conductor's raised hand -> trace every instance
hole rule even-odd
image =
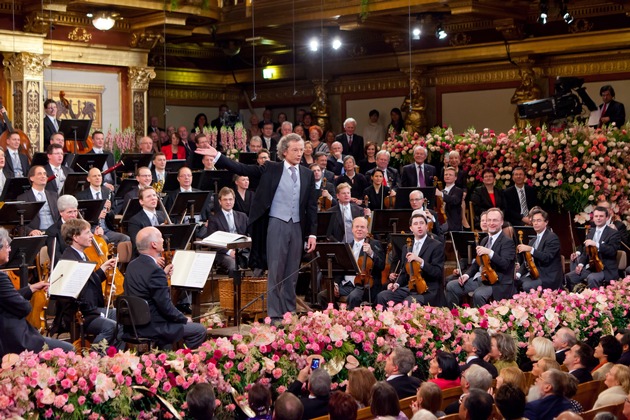
[[[210,146],[208,148],[198,149],[200,148],[195,149],[195,153],[202,155],[210,156],[212,159],[216,158],[216,157],[218,153],[217,151],[214,147]]]

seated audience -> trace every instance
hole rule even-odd
[[[605,406],[617,404],[625,402],[630,392],[630,368],[624,365],[616,364],[607,372],[604,382],[608,388],[600,393],[593,407],[594,409]]]
[[[247,395],[248,401],[249,408],[257,415],[253,419],[260,420],[271,420],[272,413],[271,409],[272,403],[272,397],[269,388],[259,383],[255,383],[249,390]]]
[[[431,359],[429,366],[429,372],[430,378],[427,382],[432,382],[438,385],[443,390],[450,388],[461,386],[460,377],[460,368],[456,356],[451,353],[442,351],[438,351],[435,357]]]
[[[484,368],[478,365],[471,365],[467,370],[462,373],[461,387],[464,395],[468,393],[473,389],[477,389],[486,392],[491,388],[493,380],[492,375]],[[454,402],[447,406],[445,410],[446,415],[458,413],[463,396],[460,400]]]
[[[487,331],[482,329],[475,329],[470,333],[464,335],[464,339],[462,349],[467,355],[466,364],[461,367],[462,373],[472,365],[478,365],[486,369],[495,379],[498,375],[498,371],[493,365],[485,360],[486,355],[491,351],[491,342],[490,337]]]
[[[577,343],[566,353],[566,357],[564,363],[570,373],[578,379],[580,383],[588,382],[593,380],[590,370],[597,363],[593,356],[593,349],[585,343]]]
[[[561,368],[559,363],[553,358],[544,357],[539,360],[533,364],[532,374],[536,380],[543,372],[544,372],[550,369],[555,369],[560,370]],[[540,398],[539,388],[535,382],[530,386],[527,395],[527,402],[533,401]]]
[[[370,400],[370,409],[373,416],[377,419],[381,417],[390,416],[398,420],[406,420],[407,418],[405,414],[400,409],[399,396],[394,388],[386,381],[379,381],[372,388]]]
[[[298,397],[289,392],[284,392],[279,396],[275,402],[272,420],[298,420],[302,419],[305,411],[304,406]]]
[[[206,420],[213,419],[216,400],[212,385],[207,383],[198,383],[191,387],[186,396],[186,401],[188,408],[188,415],[195,420]]]
[[[498,389],[504,385],[508,384],[519,387],[523,392],[527,392],[527,385],[525,376],[523,372],[517,367],[510,366],[505,368],[500,371],[499,375],[496,380],[496,389]]]
[[[622,353],[617,363],[622,364],[628,366],[630,365],[630,330],[626,329],[622,329],[617,333],[615,337],[620,343],[622,347]]]
[[[319,417],[328,414],[328,406],[330,395],[331,381],[331,377],[325,369],[318,369],[312,370],[309,364],[300,371],[296,380],[289,386],[288,391],[299,397],[304,383],[307,383],[307,387],[309,394],[307,397],[301,397],[300,400],[302,402],[304,409],[303,419],[309,419]]]
[[[428,410],[432,414],[437,417],[441,417],[445,415],[441,408],[443,399],[441,390],[438,385],[432,382],[423,382],[416,395],[416,399],[412,404],[412,412],[415,414],[422,409]]]
[[[385,366],[386,382],[394,388],[398,395],[398,399],[406,398],[415,395],[421,382],[418,378],[409,375],[416,364],[416,361],[413,353],[409,348],[397,346],[390,353],[386,360]]]
[[[503,368],[510,367],[517,367],[516,359],[517,353],[517,347],[514,339],[510,334],[504,333],[496,333],[491,336],[491,350],[489,354],[491,360],[496,369],[500,372]]]
[[[518,420],[523,418],[524,411],[526,403],[525,393],[519,387],[506,383],[497,390],[494,395],[494,400],[498,410],[505,420]]]
[[[577,378],[571,374],[565,373],[566,382],[565,384],[564,395],[569,401],[572,407],[572,411],[578,413],[582,413],[584,410],[581,404],[577,400],[573,399],[577,392],[579,384],[579,382]]]
[[[563,363],[567,352],[571,347],[577,343],[575,332],[570,329],[566,327],[562,327],[554,334],[552,338],[553,346],[556,352],[555,357],[558,363],[561,364]]]
[[[565,373],[556,369],[551,369],[541,374],[542,375],[536,381],[541,397],[540,399],[527,403],[525,407],[524,417],[530,420],[546,419],[550,420],[564,411],[573,409],[571,403],[564,395],[567,379]]]
[[[337,391],[332,394],[330,398],[328,407],[330,420],[356,420],[358,408],[356,401],[350,394]]]
[[[608,372],[619,359],[622,353],[622,347],[620,342],[616,338],[611,335],[606,335],[601,337],[598,344],[594,350],[594,356],[599,362],[591,372],[594,380],[604,380]]]
[[[488,393],[478,389],[472,389],[468,394],[464,396],[462,403],[460,406],[459,415],[460,420],[486,420],[490,419],[493,411],[493,397]]]
[[[533,363],[543,357],[555,358],[555,352],[552,341],[544,337],[534,337],[528,345],[526,353],[528,360],[523,361],[520,368],[524,371],[531,371]]]
[[[348,383],[345,391],[355,399],[358,408],[363,408],[369,406],[370,400],[369,400],[372,387],[377,381],[373,373],[369,369],[362,367],[359,368],[348,370]]]

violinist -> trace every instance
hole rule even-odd
[[[333,212],[327,232],[327,237],[337,241],[350,243],[353,239],[352,230],[352,222],[356,217],[363,216],[369,217],[371,213],[370,209],[361,207],[351,202],[351,190],[350,185],[344,183],[337,185],[337,195],[338,205],[331,207],[329,212]]]
[[[4,153],[6,162],[4,171],[7,178],[12,178],[25,177],[29,171],[30,167],[27,156],[20,153],[20,134],[12,131],[6,141],[6,149]]]
[[[87,154],[104,154],[108,156],[104,165],[101,169],[101,171],[104,171],[111,167],[115,165],[114,155],[110,152],[104,150],[105,137],[103,131],[94,131],[92,134],[92,139],[93,145],[92,149],[88,150]],[[114,190],[114,180],[115,172],[106,174],[103,181],[103,185],[112,191]]]
[[[413,190],[409,195],[409,199],[410,205],[412,210],[422,210],[424,213],[428,224],[434,226],[430,230],[430,234],[436,239],[443,243],[444,243],[445,239],[438,221],[437,213],[427,207],[427,201],[423,194],[421,190]]]
[[[385,290],[378,294],[376,302],[384,307],[391,301],[398,303],[405,301],[438,306],[443,304],[442,282],[445,257],[444,244],[428,236],[427,216],[420,211],[414,211],[410,220],[410,229],[414,236],[412,248],[403,247],[402,252],[403,258],[400,264],[406,264],[400,273],[391,273],[389,278],[390,282]],[[428,288],[425,293],[420,294],[415,287],[412,292],[409,285],[418,280],[419,275],[425,281]]]
[[[449,282],[446,287],[447,306],[460,305],[461,299],[464,295],[473,292],[473,304],[476,308],[487,304],[491,295],[496,300],[510,298],[515,294],[514,281],[515,250],[514,241],[503,233],[502,228],[504,220],[503,212],[497,208],[492,208],[487,211],[488,237],[483,239],[476,249],[477,257],[487,256],[491,267],[497,273],[498,279],[493,285],[483,284],[480,276],[482,268],[477,261],[473,262],[467,272],[455,280]]]
[[[548,213],[539,207],[533,207],[528,216],[532,223],[537,236],[530,241],[528,245],[520,244],[517,247],[517,253],[528,253],[532,256],[539,275],[538,279],[533,279],[527,264],[522,264],[516,274],[517,278],[520,282],[524,291],[527,292],[540,286],[547,289],[558,290],[562,285],[562,266],[560,252],[560,241],[557,235],[549,229],[547,229],[548,221]]]
[[[587,287],[592,288],[597,288],[607,283],[612,280],[617,280],[619,276],[616,258],[617,252],[620,246],[621,237],[619,232],[608,225],[609,211],[607,208],[598,205],[593,212],[593,220],[595,227],[589,230],[588,234],[581,250],[571,254],[571,260],[572,264],[576,264],[575,269],[566,275],[566,280],[570,290],[586,279]],[[603,270],[596,273],[590,265],[592,258],[589,258],[589,246],[591,251],[603,264]]]
[[[446,231],[462,231],[462,203],[464,191],[455,185],[456,177],[456,170],[452,167],[446,167],[443,174],[445,185],[442,191],[436,189],[436,196],[442,197],[444,203],[445,211],[447,218],[447,223],[444,227]]]
[[[113,258],[106,261],[94,271],[80,293],[76,303],[85,320],[84,329],[86,333],[95,335],[93,346],[104,340],[110,345],[122,348],[123,344],[114,335],[116,324],[116,311],[110,309],[107,318],[104,316],[106,312],[104,296],[102,290],[102,282],[106,280],[106,271],[114,268],[115,260]],[[61,234],[67,246],[60,260],[83,261],[88,261],[84,251],[92,245],[93,236],[89,223],[80,219],[70,219],[61,227]],[[58,303],[58,312],[54,324],[59,322],[67,317],[75,305],[65,300]]]
[[[327,182],[325,186],[323,180],[323,173],[321,167],[316,163],[312,163],[309,167],[313,173],[315,180],[315,189],[317,190],[317,194],[318,200],[322,197],[326,199],[331,201],[331,206],[336,206],[338,202],[335,196],[335,189],[333,183]]]
[[[119,201],[115,206],[114,210],[115,214],[122,214],[122,213],[126,207],[128,202],[133,199],[138,198],[139,190],[143,188],[150,187],[152,184],[152,175],[151,171],[148,167],[145,166],[137,168],[136,173],[136,180],[138,183],[138,185],[133,187],[130,191],[126,193],[122,201]]]
[[[370,241],[366,241],[368,234],[368,223],[366,218],[360,216],[355,218],[352,223],[352,232],[353,238],[350,244],[354,256],[357,261],[360,261],[360,257],[369,257],[372,261],[372,268],[368,282],[371,280],[373,285],[378,284],[374,280],[373,273],[379,273],[384,266],[384,252],[379,240]],[[334,293],[335,297],[347,297],[346,301],[348,309],[351,310],[361,304],[365,299],[365,292],[370,293],[369,288],[362,285],[355,284],[356,276],[352,275],[346,276],[337,276],[334,280]],[[318,295],[318,301],[322,308],[326,308],[329,302],[328,298],[330,293],[326,290],[322,290]]]
[[[41,351],[45,343],[50,349],[60,348],[67,352],[74,350],[74,346],[70,343],[49,337],[42,336],[32,325],[27,322],[26,317],[30,314],[32,307],[29,301],[33,293],[38,290],[45,290],[48,286],[48,282],[40,282],[31,284],[17,291],[4,271],[0,271],[0,334],[2,338],[0,345],[0,358],[9,353],[14,353],[18,354],[25,350],[36,352]],[[6,229],[0,227],[0,266],[8,262],[11,248],[10,244],[11,240]]]
[[[322,170],[322,177],[327,179],[327,182],[334,184],[335,174],[331,171],[327,169],[327,155],[323,152],[316,152],[313,157],[315,162],[319,165]]]
[[[366,178],[363,174],[357,172],[357,168],[355,160],[351,154],[343,158],[344,173],[335,180],[335,186],[345,182],[351,186],[351,191],[352,201],[356,204],[362,204],[364,197],[363,191],[369,186],[369,184]]]
[[[395,196],[396,193],[390,189],[390,187],[383,185],[384,175],[383,171],[377,168],[376,167],[372,173],[371,182],[373,184],[364,190],[363,195],[368,197],[368,207],[371,211],[384,209],[387,207],[385,203],[385,198],[391,196],[389,195]]]

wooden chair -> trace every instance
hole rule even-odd
[[[441,409],[443,412],[447,406],[454,402],[458,401],[463,392],[460,386],[444,389],[442,392],[443,399]]]
[[[440,416],[440,420],[459,420],[459,413],[455,413],[453,414],[448,415],[441,417]]]
[[[603,412],[609,412],[616,416],[620,419],[623,409],[625,403],[622,402],[617,404],[604,406],[599,408],[586,411],[581,414],[583,420],[593,420],[598,413]]]
[[[370,420],[374,418],[374,417],[371,412],[371,408],[369,407],[370,406],[359,409],[357,413],[357,420]],[[328,416],[325,417],[328,418]]]
[[[625,275],[625,270],[628,265],[627,262],[627,257],[626,252],[622,250],[618,250],[617,253],[616,258],[619,274],[622,279]]]
[[[411,407],[414,401],[416,401],[416,396],[412,396],[400,400],[400,410],[409,418],[407,419],[411,419],[413,415],[413,412]]]
[[[601,391],[605,386],[602,380],[597,381],[592,381],[580,384],[578,387],[577,392],[573,399],[579,402],[585,411],[591,410],[598,396]]]

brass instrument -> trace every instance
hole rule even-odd
[[[523,252],[527,266],[530,273],[530,277],[535,280],[539,278],[539,273],[538,269],[535,264],[532,254],[529,252]],[[519,239],[520,244],[523,244],[523,231],[519,229],[518,233]]]
[[[152,183],[151,187],[159,194],[161,194],[164,186],[164,181],[162,180],[160,180],[153,183]]]

